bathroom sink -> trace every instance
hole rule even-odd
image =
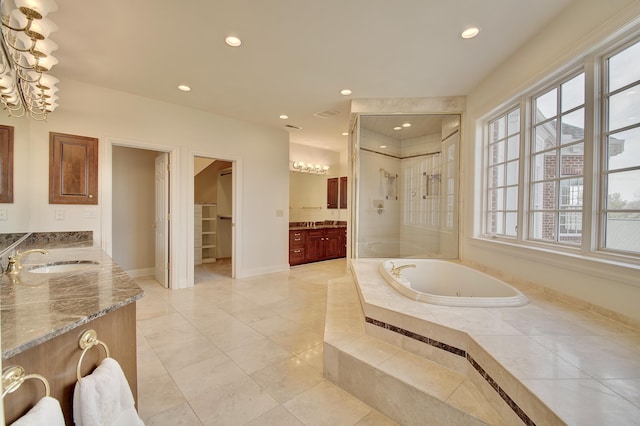
[[[34,266],[28,269],[28,272],[33,273],[39,273],[43,274],[54,273],[62,273],[78,271],[89,268],[93,267],[99,264],[98,262],[87,260],[79,260],[75,261],[66,261],[54,262],[46,264]]]

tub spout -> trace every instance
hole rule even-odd
[[[414,264],[408,264],[399,266],[395,266],[393,263],[390,271],[392,275],[399,278],[403,269],[411,268],[415,268],[417,266]]]

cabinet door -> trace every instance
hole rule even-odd
[[[339,208],[342,209],[346,209],[347,207],[347,178],[348,177],[344,176],[339,178]]]
[[[341,251],[341,245],[342,237],[341,239],[342,229],[326,229],[325,246],[325,258],[330,259],[336,258],[340,257]]]
[[[49,193],[49,204],[98,204],[98,139],[94,138],[50,132]]]
[[[338,207],[339,178],[327,178],[327,209],[337,209]]]
[[[323,230],[307,230],[305,250],[306,261],[311,262],[323,259],[325,256],[325,239]]]
[[[347,250],[346,246],[347,242],[347,235],[346,226],[345,228],[341,228],[341,239],[340,246],[341,250],[340,257],[346,257]]]

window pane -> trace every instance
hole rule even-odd
[[[563,144],[584,139],[584,107],[571,113],[561,117],[561,143]]]
[[[640,238],[637,237],[640,235],[640,213],[607,213],[605,239],[605,247],[610,249],[627,251],[635,253],[640,253]]]
[[[545,179],[552,179],[557,177],[557,152],[555,151],[545,153],[534,156],[533,167],[533,180],[537,181]]]
[[[532,238],[550,241],[556,241],[556,231],[557,227],[556,220],[556,214],[551,212],[537,212],[532,214],[532,223],[533,225],[531,233]]]
[[[517,210],[518,200],[518,188],[516,187],[507,187],[506,190],[506,204],[505,209],[508,210]]]
[[[500,165],[491,168],[489,172],[489,185],[491,188],[500,187],[505,185],[504,178],[504,165]]]
[[[503,197],[504,189],[500,188],[498,189],[494,189],[489,191],[489,205],[493,207],[490,209],[494,211],[497,210],[504,210]]]
[[[517,161],[515,161],[507,163],[507,168],[506,185],[517,185],[518,183],[518,169],[519,169]]]
[[[535,122],[537,123],[553,117],[557,115],[557,89],[554,89],[539,97],[535,99]]]
[[[584,91],[585,93],[584,72],[565,83],[561,87],[561,110],[564,112],[584,104]]]
[[[532,195],[534,204],[533,205],[533,210],[553,210],[557,209],[556,194],[556,187],[555,182],[545,182],[543,183],[538,183],[533,185],[533,191]]]
[[[564,179],[560,181],[560,209],[581,209],[583,204],[583,178],[574,178],[572,179]]]
[[[556,119],[542,125],[537,126],[534,130],[535,134],[535,146],[533,151],[536,152],[551,148],[557,145],[556,128]]]
[[[518,135],[508,139],[507,154],[507,160],[511,160],[515,159],[519,157],[519,146],[520,140],[519,135]]]
[[[501,118],[494,121],[490,123],[490,141],[494,141],[505,138],[505,117],[501,117]]]
[[[520,110],[518,109],[508,114],[507,121],[508,130],[507,134],[512,135],[519,132],[520,128]]]
[[[510,212],[505,214],[505,235],[512,236],[516,237],[517,233],[517,213],[513,212]]]
[[[640,87],[636,86],[619,93],[609,98],[609,106],[608,129],[610,131],[640,123]]]
[[[559,232],[560,236],[559,241],[566,243],[577,244],[581,244],[582,222],[582,213],[566,212],[559,213]]]
[[[622,51],[609,59],[609,91],[613,91],[624,86],[640,79],[640,67],[637,66],[640,62],[640,43],[637,43]]]
[[[495,229],[494,233],[499,234],[503,234],[504,218],[504,213],[500,212],[499,211],[496,215],[495,220]]]
[[[608,137],[608,170],[612,170],[629,167],[635,167],[640,166],[640,127],[623,132],[614,134]]]
[[[489,164],[494,164],[504,162],[504,149],[505,143],[502,141],[491,145],[490,150],[489,156],[490,156],[489,160]]]
[[[609,201],[607,209],[635,209],[640,210],[640,170],[634,170],[631,171],[608,174],[608,187],[607,196]],[[612,204],[615,199],[615,208]]]
[[[561,149],[561,163],[560,172],[561,176],[567,176],[582,175],[584,166],[584,153],[583,144],[582,143]]]

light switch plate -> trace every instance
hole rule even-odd
[[[2,209],[0,209],[0,221],[4,221],[8,220],[8,210],[4,208]]]
[[[56,208],[54,211],[54,216],[55,220],[64,220],[65,216],[65,210],[60,208]]]

